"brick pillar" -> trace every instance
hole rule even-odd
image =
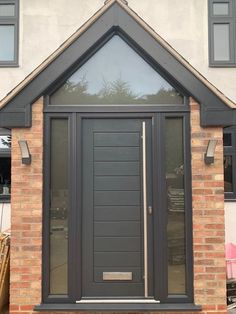
[[[191,140],[192,162],[192,183],[193,233],[194,267],[194,287],[195,303],[202,305],[205,313],[209,313],[226,314],[226,278],[225,255],[224,194],[223,161],[223,151],[222,128],[214,127],[204,128],[200,127],[200,119],[199,106],[192,98],[190,103],[191,109]],[[212,138],[217,139],[217,143],[214,164],[208,165],[204,164],[204,154],[206,150],[208,142]]]
[[[43,142],[43,117],[42,113],[43,105],[43,98],[40,98],[32,107],[32,128],[12,129],[12,184],[11,213],[11,243],[10,276],[10,314],[18,313],[27,314],[32,312],[33,305],[40,303],[41,297],[41,256],[42,246],[41,242],[42,226],[42,164]],[[32,161],[31,165],[22,165],[18,140],[22,139],[27,140],[32,157]]]

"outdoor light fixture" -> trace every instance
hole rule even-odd
[[[29,151],[28,145],[26,140],[20,140],[18,141],[21,152],[22,162],[22,164],[28,165],[31,164],[31,155]]]
[[[209,164],[207,165],[214,163],[214,155],[217,142],[218,141],[214,139],[210,139],[208,143],[207,149],[205,154],[204,157],[205,164]]]

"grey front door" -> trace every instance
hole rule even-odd
[[[144,225],[143,202],[143,153],[141,133],[142,129],[142,122],[145,121],[147,133],[146,137],[147,141],[146,147],[147,157],[146,167],[147,171],[147,205],[152,206],[151,151],[151,120],[115,118],[103,119],[82,119],[82,297],[105,297],[144,298]],[[147,232],[148,246],[146,260],[148,272],[148,296],[153,296],[152,268],[152,217],[148,213],[147,224]]]

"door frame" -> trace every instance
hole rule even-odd
[[[155,112],[143,112],[140,106],[140,112],[122,112],[122,107],[119,112],[111,113],[81,113],[78,105],[76,112],[57,112],[55,107],[50,113],[48,106],[45,111],[44,130],[45,128],[44,139],[45,146],[44,153],[44,194],[43,201],[44,205],[43,220],[43,282],[43,301],[46,303],[67,303],[78,301],[82,296],[82,282],[80,256],[82,251],[81,242],[81,225],[76,225],[76,221],[81,222],[81,211],[78,212],[76,204],[80,204],[81,209],[81,193],[76,193],[76,191],[81,191],[82,182],[81,173],[73,173],[78,159],[81,163],[81,136],[76,136],[76,129],[81,135],[83,118],[152,118],[152,146],[153,174],[157,173],[157,176],[153,175],[153,191],[158,191],[153,196],[153,225],[155,226],[153,232],[153,246],[154,262],[155,266],[153,272],[154,284],[154,297],[164,303],[188,303],[193,301],[193,268],[192,245],[191,182],[190,135],[190,117],[189,108],[186,107],[182,108],[182,112],[177,111],[171,112],[169,106],[167,112],[158,112],[158,106]],[[186,295],[168,295],[167,260],[167,241],[163,224],[166,219],[166,215],[163,208],[167,208],[165,181],[165,169],[164,165],[165,155],[165,142],[164,138],[165,118],[170,117],[183,118],[184,161],[186,166],[186,171],[184,181],[186,210],[185,215],[186,259]],[[50,217],[49,212],[50,202],[50,122],[51,118],[67,118],[69,126],[70,147],[69,158],[69,170],[70,178],[69,182],[70,196],[70,208],[68,237],[69,235],[68,260],[70,266],[68,272],[68,295],[50,295],[49,271],[50,253],[50,243],[49,239]]]

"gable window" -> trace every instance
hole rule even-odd
[[[0,129],[0,202],[10,201],[11,183],[11,136],[9,131],[8,130]]]
[[[236,66],[236,35],[235,31],[236,27],[236,0],[209,0],[209,62],[210,66],[228,67],[232,66]]]
[[[224,152],[224,184],[225,198],[231,200],[236,200],[236,128],[234,127],[228,127],[230,128],[225,128],[223,136]]]
[[[17,66],[18,60],[18,33],[19,15],[18,0],[0,0],[0,66]]]

